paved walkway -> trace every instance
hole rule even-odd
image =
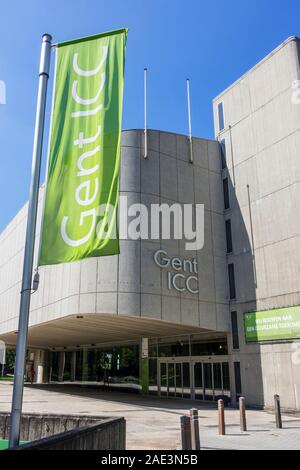
[[[146,449],[165,450],[180,449],[180,416],[187,413],[191,407],[199,408],[201,441],[202,447],[208,449],[258,449],[275,450],[279,449],[294,450],[300,450],[300,418],[289,416],[283,416],[284,429],[279,431],[275,429],[274,416],[265,412],[252,410],[247,412],[248,432],[242,434],[239,429],[239,414],[237,410],[226,409],[227,436],[223,437],[218,436],[216,405],[203,405],[197,402],[151,398],[144,398],[136,395],[117,392],[105,392],[93,389],[84,389],[80,387],[62,385],[60,386],[26,386],[24,394],[24,412],[75,414],[109,416],[125,416],[127,423],[127,449]],[[12,384],[0,381],[0,411],[10,411],[12,391]]]

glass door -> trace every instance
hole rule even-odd
[[[168,386],[167,367],[167,363],[161,363],[160,366],[160,395],[164,397],[168,396]]]
[[[204,400],[204,389],[203,370],[203,364],[200,362],[196,363],[195,362],[194,371],[194,377],[195,395],[195,399],[198,400]]]
[[[210,401],[216,400],[218,397],[227,396],[230,398],[229,364],[225,362],[213,360],[209,362],[203,358],[203,360],[200,360],[194,363],[194,383],[195,399],[199,400]]]
[[[204,380],[204,400],[207,401],[212,401],[214,397],[213,377],[212,370],[212,364],[210,363],[205,363],[203,364],[203,368],[204,374],[203,372]]]
[[[159,395],[163,397],[178,398],[191,398],[191,385],[190,362],[174,362],[170,359],[160,363],[159,371],[160,375],[159,388]]]
[[[168,397],[175,397],[176,395],[175,376],[175,370],[176,364],[172,363],[168,363],[167,365],[168,371]]]
[[[190,363],[185,363],[187,362],[183,363],[182,362],[182,366],[183,374],[182,372],[183,378],[183,398],[191,399],[191,384],[190,367]]]
[[[222,381],[223,395],[228,397],[229,399],[231,398],[230,381],[229,363],[227,362],[223,362],[222,365]]]
[[[175,390],[176,388],[175,394],[177,398],[183,398],[183,370],[182,363],[176,363],[175,366]]]
[[[223,388],[222,369],[222,364],[220,363],[214,363],[213,365],[213,369],[214,389],[214,397],[222,396],[223,394]]]
[[[159,374],[159,395],[163,397],[193,399],[204,401],[213,401],[218,399],[218,397],[228,397],[229,400],[231,395],[230,390],[229,367],[229,363],[224,361],[225,357],[219,358],[197,357],[190,361],[186,358],[179,359],[167,358],[160,359],[158,368]]]

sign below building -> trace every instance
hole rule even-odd
[[[246,313],[244,317],[244,322],[246,342],[249,343],[265,341],[287,340],[300,339],[300,306],[294,307],[257,312]]]

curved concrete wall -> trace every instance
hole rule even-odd
[[[143,130],[123,131],[122,138],[120,189],[121,195],[127,195],[129,203],[142,203],[148,206],[153,203],[192,203],[205,204],[205,247],[199,252],[185,252],[183,242],[175,240],[167,241],[121,241],[121,256],[85,260],[77,263],[40,268],[41,280],[39,290],[32,297],[30,324],[35,325],[69,315],[88,314],[105,314],[142,317],[188,325],[216,331],[228,331],[228,302],[225,239],[219,144],[214,141],[194,139],[194,164],[189,164],[189,144],[185,136],[155,131],[149,131],[149,159],[143,159]],[[0,236],[0,334],[17,330],[17,323],[26,216],[26,205]],[[197,258],[199,267],[199,294],[183,293],[168,289],[166,271],[154,264],[153,255],[159,249],[165,250],[170,257],[176,256],[185,259]],[[41,189],[40,202],[44,195]]]

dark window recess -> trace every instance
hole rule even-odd
[[[230,391],[230,379],[229,364],[227,363],[222,363],[223,379],[223,386],[224,390]]]
[[[159,357],[182,357],[189,356],[190,353],[189,348],[189,343],[187,342],[182,342],[178,341],[178,342],[171,344],[165,344],[159,345]]]
[[[236,299],[236,292],[235,281],[234,264],[229,264],[228,267],[229,286],[230,294],[230,300]]]
[[[224,206],[225,210],[231,209],[230,208],[230,202],[229,191],[229,187],[228,178],[224,178],[226,179],[223,179],[223,184],[224,202]]]
[[[228,221],[227,219],[225,223],[226,227],[226,234],[227,252],[228,254],[233,252],[232,234],[231,220],[229,219]]]
[[[192,355],[197,356],[206,356],[227,355],[228,351],[227,342],[206,342],[192,343],[191,347],[191,351]]]
[[[238,325],[237,312],[231,312],[231,318],[232,336],[232,346],[234,350],[238,350],[239,348],[239,340]]]
[[[226,169],[227,167],[227,158],[226,147],[226,143],[225,139],[223,140],[222,140],[220,144],[221,146],[221,162],[222,170]]]
[[[240,363],[241,362],[235,362],[234,365],[235,383],[236,395],[236,399],[238,400],[242,393],[241,373]]]
[[[224,113],[223,102],[222,102],[218,104],[218,110],[219,124],[219,128],[220,132],[225,129]]]

